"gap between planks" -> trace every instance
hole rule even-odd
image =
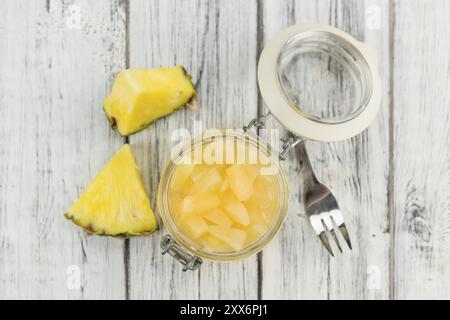
[[[258,61],[260,55],[263,49],[264,45],[264,12],[263,1],[256,0],[257,16],[256,26],[257,28],[256,54],[255,59]],[[263,261],[262,257],[263,255],[263,251],[260,251],[257,255],[257,299],[262,301],[263,279]],[[259,90],[257,90],[257,117],[263,116],[263,102],[261,94]],[[259,128],[256,129],[259,135]]]
[[[125,15],[125,68],[129,68],[130,64],[130,39],[129,35],[130,13],[130,4],[129,0],[123,0]],[[130,268],[130,243],[129,239],[124,239],[124,255],[125,289],[125,300],[130,300],[130,274],[129,276]],[[129,144],[129,138],[127,135],[124,139],[124,144]]]
[[[395,213],[394,208],[395,204],[394,191],[395,183],[394,179],[395,175],[394,156],[394,111],[394,81],[393,72],[394,68],[395,34],[394,35],[395,27],[395,2],[390,0],[389,5],[389,96],[389,118],[388,131],[389,151],[388,174],[388,188],[387,197],[389,230],[388,231],[390,235],[389,258],[389,299],[392,300],[395,296]]]

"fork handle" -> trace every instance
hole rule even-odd
[[[305,183],[306,185],[315,184],[319,184],[319,183],[312,167],[310,159],[308,155],[305,143],[305,139],[298,144],[298,145],[301,163],[303,167],[304,165],[305,171],[304,169],[306,176]]]
[[[303,184],[304,188],[303,193],[303,197],[305,209],[308,213],[310,207],[321,201],[331,194],[330,193],[329,189],[321,184],[318,180],[315,174],[310,161],[306,148],[304,141],[299,144],[300,152],[300,157],[304,168],[303,177],[304,177]]]

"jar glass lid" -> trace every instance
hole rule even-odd
[[[379,107],[381,98],[381,84],[373,55],[367,47],[339,29],[322,25],[296,25],[283,30],[274,36],[265,47],[260,58],[258,68],[258,82],[263,97],[270,111],[278,121],[294,134],[310,139],[322,141],[332,141],[346,139],[358,134],[368,126],[375,116]]]

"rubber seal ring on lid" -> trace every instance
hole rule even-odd
[[[290,132],[298,136],[319,141],[336,141],[351,138],[366,129],[376,116],[381,102],[381,83],[374,55],[368,47],[341,30],[325,25],[311,24],[307,25],[295,25],[280,31],[267,43],[260,57],[258,65],[258,83],[263,98],[271,114]],[[277,72],[280,54],[287,43],[296,37],[301,36],[308,37],[308,35],[318,33],[325,34],[355,49],[365,62],[368,70],[369,79],[371,86],[370,94],[364,104],[356,114],[350,118],[336,123],[326,123],[309,118],[289,103],[281,87]]]

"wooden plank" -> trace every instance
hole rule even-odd
[[[299,151],[293,153],[287,164],[291,187],[290,206],[288,217],[279,238],[263,253],[263,298],[290,299],[363,298],[389,298],[389,258],[388,207],[386,190],[389,161],[388,146],[389,140],[389,101],[386,89],[380,115],[367,131],[356,137],[346,141],[331,143],[307,142],[307,148],[318,177],[334,190],[345,217],[353,242],[353,251],[345,250],[343,255],[330,258],[311,229],[304,213],[302,196],[303,190]],[[381,29],[369,31],[365,30],[365,9],[372,3],[361,1],[266,1],[263,8],[264,35],[265,41],[278,30],[291,24],[310,23],[320,23],[333,25],[349,33],[359,40],[365,40],[375,48],[380,62],[384,88],[388,88],[389,70],[389,10],[387,1],[381,1],[377,3],[381,11]],[[327,103],[328,97],[317,98],[316,104]],[[313,81],[303,82],[305,87]],[[315,73],[309,77],[319,77]]]
[[[197,86],[201,108],[198,112],[183,109],[157,122],[143,132],[131,137],[130,141],[134,145],[139,163],[143,169],[146,184],[154,204],[161,171],[169,157],[171,149],[174,145],[170,138],[172,132],[182,127],[192,131],[196,122],[201,124],[203,129],[218,127],[240,127],[256,115],[257,108],[256,69],[256,8],[254,2],[239,0],[217,2],[209,1],[191,1],[130,1],[130,67],[143,67],[168,66],[178,64],[184,64]],[[174,299],[257,298],[257,259],[253,257],[241,262],[226,264],[205,262],[200,272],[192,272],[182,273],[180,265],[168,256],[162,257],[159,246],[160,240],[165,233],[163,229],[150,238],[130,240],[130,281],[129,286],[130,298]]]
[[[448,71],[450,67],[450,21],[450,2],[442,1],[395,1],[394,14],[395,21],[393,57],[394,101],[393,115],[394,125],[393,137],[394,145],[394,197],[393,202],[396,214],[395,225],[395,274],[395,298],[404,299],[450,299],[450,199],[449,195],[450,183],[450,133],[449,129],[450,79]]]
[[[0,127],[0,249],[0,298],[124,298],[124,277],[123,242],[115,239],[97,238],[86,238],[83,232],[64,219],[63,214],[97,172],[121,144],[122,140],[109,129],[101,107],[102,100],[110,87],[113,74],[124,65],[124,9],[121,1],[7,1],[1,2],[0,17],[0,44],[2,51],[0,62],[0,113],[4,123]],[[76,286],[78,270],[80,277],[80,287]]]

